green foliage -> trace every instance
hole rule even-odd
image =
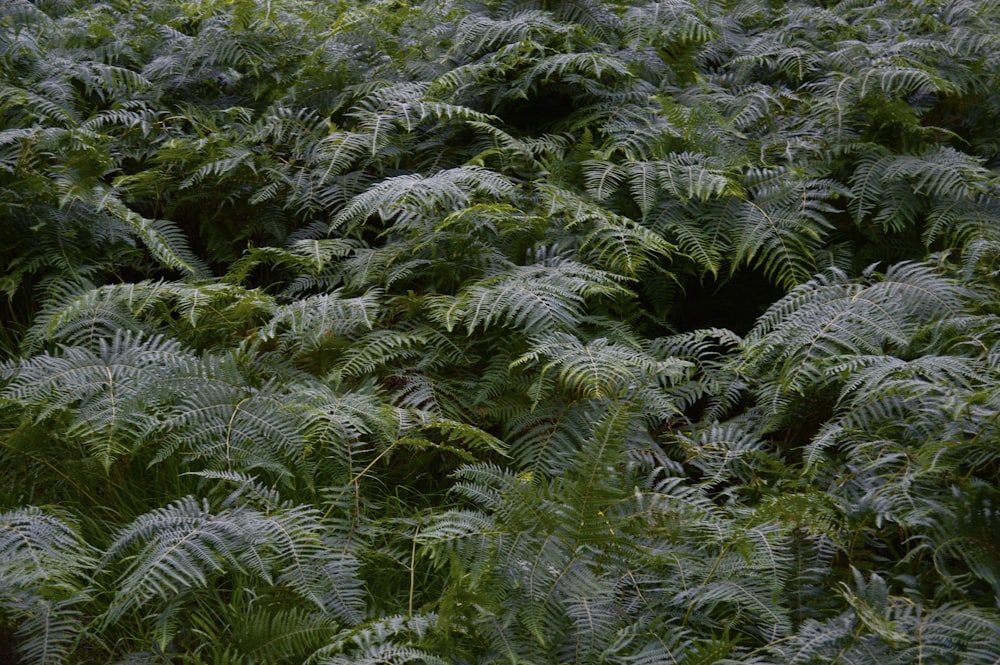
[[[1000,6],[992,2],[510,1],[110,0],[0,2],[0,221],[0,640],[14,639],[19,663],[483,663],[997,663],[1000,638],[1000,419],[1000,201],[997,175]]]

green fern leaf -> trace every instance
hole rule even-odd
[[[21,404],[37,419],[42,420],[59,411],[73,412],[66,434],[76,441],[108,471],[117,459],[134,451],[140,443],[144,434],[157,420],[156,413],[145,407],[149,391],[186,360],[178,343],[159,337],[145,337],[125,332],[109,340],[101,339],[94,350],[77,347],[63,347],[59,354],[45,354],[4,368],[12,378],[2,393],[6,398]]]

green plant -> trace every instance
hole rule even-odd
[[[997,123],[997,3],[625,0],[620,2],[204,0],[12,1],[0,5],[0,457],[0,638],[12,637],[21,663],[586,663],[997,662],[999,419]]]

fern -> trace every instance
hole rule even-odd
[[[142,516],[118,533],[105,555],[102,567],[106,569],[127,552],[135,551],[118,576],[118,592],[107,610],[107,620],[114,620],[133,608],[208,584],[210,578],[224,571],[247,574],[291,589],[312,603],[346,621],[358,620],[361,595],[350,559],[328,550],[316,535],[317,516],[314,511],[295,508],[281,509],[268,514],[238,505],[214,512],[206,502],[187,497],[164,508]]]
[[[554,334],[535,339],[531,351],[513,362],[511,368],[546,358],[550,361],[541,368],[540,381],[549,369],[557,368],[559,383],[571,394],[587,398],[620,397],[641,386],[647,385],[654,377],[679,376],[688,363],[674,359],[657,360],[621,344],[612,344],[606,339],[597,339],[584,344],[572,336]]]
[[[156,421],[156,415],[142,408],[149,390],[158,382],[163,380],[186,359],[178,344],[160,337],[146,337],[123,333],[110,340],[101,340],[93,350],[77,347],[64,347],[60,353],[42,355],[15,365],[10,363],[4,368],[9,380],[3,394],[5,398],[21,404],[40,421],[69,410],[74,412],[65,435],[101,463],[106,472],[122,456],[134,453],[144,434]]]
[[[166,266],[191,275],[200,276],[205,274],[206,270],[204,266],[188,249],[183,236],[176,227],[168,222],[145,219],[136,213],[127,209],[122,203],[106,197],[101,200],[98,210],[106,209],[118,218],[145,243],[155,257]]]
[[[171,433],[154,458],[154,463],[175,454],[190,460],[199,460],[207,469],[250,471],[261,467],[279,474],[291,474],[290,464],[300,456],[303,444],[287,394],[266,384],[253,391],[218,379],[204,382],[200,388],[189,389],[173,408],[164,425]]]
[[[298,0],[96,3],[12,0],[0,6],[0,217],[5,220],[0,285],[0,620],[25,662],[210,663],[285,662],[539,663],[996,662],[996,522],[1000,345],[997,332],[997,2],[797,3],[579,0],[320,3]]]
[[[781,373],[780,392],[775,392],[771,400],[777,400],[781,393],[801,392],[811,385],[821,385],[826,380],[818,360],[850,354],[879,354],[894,348],[903,353],[911,342],[921,317],[941,317],[958,313],[961,289],[920,264],[900,264],[887,271],[883,279],[866,286],[851,283],[834,273],[828,278],[815,279],[793,290],[766,313],[747,337],[747,357],[753,367],[773,366]],[[797,340],[788,346],[780,339]]]
[[[860,593],[856,595],[849,589],[843,592],[851,600],[852,611],[822,625],[811,621],[800,636],[788,644],[774,648],[775,656],[793,662],[805,662],[835,652],[839,657],[858,658],[878,657],[892,663],[910,662],[918,654],[935,654],[941,658],[953,659],[957,657],[966,662],[986,662],[995,657],[994,649],[987,647],[982,649],[968,645],[962,635],[988,626],[991,631],[995,626],[992,619],[978,611],[954,606],[947,606],[931,611],[901,605],[898,598],[889,597],[884,580],[876,576],[866,581],[855,571]]]
[[[709,21],[689,2],[654,2],[628,8],[624,18],[625,26],[631,39],[641,44],[654,43],[661,39],[676,43],[703,43],[709,41],[714,31]]]
[[[179,337],[194,344],[204,344],[210,330],[216,334],[239,334],[274,310],[274,301],[263,293],[228,284],[208,282],[192,283],[157,281],[144,281],[126,284],[114,284],[82,290],[75,284],[64,284],[41,309],[35,323],[25,336],[24,348],[34,351],[51,342],[91,347],[123,330],[141,331],[157,316],[169,311],[171,320],[158,322],[167,325]]]
[[[566,230],[582,235],[580,251],[602,269],[632,278],[637,278],[663,260],[672,258],[676,252],[676,248],[656,233],[624,216],[614,214],[570,192],[554,188],[542,188],[543,193],[547,197],[550,214],[557,212],[568,220],[565,225]]]
[[[583,316],[582,306],[586,297],[613,296],[627,293],[613,274],[567,261],[516,267],[472,285],[454,298],[440,298],[435,303],[436,315],[449,330],[463,322],[470,335],[478,327],[486,328],[494,324],[511,325],[527,332],[541,331],[561,327],[573,327]]]
[[[338,338],[352,338],[373,327],[379,311],[378,292],[373,292],[359,298],[340,298],[337,293],[296,300],[294,303],[277,308],[268,324],[260,332],[260,340],[264,342],[279,336],[297,349],[291,354],[298,356],[310,353]]]
[[[371,188],[348,203],[331,222],[331,229],[362,222],[374,213],[378,213],[388,220],[400,217],[398,221],[405,222],[417,209],[441,206],[452,209],[468,206],[471,202],[470,191],[499,198],[506,196],[512,189],[512,185],[502,177],[486,170],[472,167],[463,167],[424,178],[420,176],[406,175],[388,179]]]
[[[335,634],[337,626],[336,622],[327,617],[318,615],[303,609],[286,609],[275,611],[270,608],[265,608],[254,611],[246,616],[233,617],[238,622],[234,629],[234,644],[239,653],[244,654],[246,658],[275,661],[293,655],[300,658],[304,658],[329,642],[330,638]]]
[[[499,46],[564,31],[566,27],[546,12],[535,10],[525,10],[514,14],[505,19],[496,19],[481,15],[470,14],[459,24],[457,32],[461,37],[461,44],[469,49],[472,55],[492,50]]]
[[[974,198],[985,184],[985,172],[972,159],[948,149],[941,149],[924,157],[902,156],[874,153],[862,157],[852,180],[852,192],[855,198],[853,210],[856,221],[860,224],[869,217],[887,229],[901,230],[916,223],[918,213],[928,199],[953,201]]]
[[[47,513],[38,508],[30,507],[0,513],[0,614],[18,623],[18,650],[20,657],[39,663],[51,664],[68,662],[77,641],[84,632],[84,615],[78,607],[88,599],[85,589],[86,577],[95,562],[94,552],[80,537],[77,526],[60,515]]]

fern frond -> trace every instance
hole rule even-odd
[[[772,367],[765,374],[779,379],[781,386],[779,393],[769,389],[775,408],[781,401],[781,395],[802,394],[830,381],[826,370],[845,354],[857,356],[881,355],[893,349],[903,352],[910,344],[920,321],[957,314],[961,305],[962,289],[924,264],[905,263],[892,266],[881,279],[873,280],[869,286],[848,282],[843,275],[834,272],[825,277],[818,277],[796,288],[770,308],[746,338],[746,367],[762,369],[766,364]],[[786,341],[797,340],[789,346]]]
[[[474,55],[495,49],[501,45],[520,42],[526,40],[535,40],[548,35],[564,33],[567,29],[565,25],[553,19],[549,13],[533,9],[526,9],[503,19],[496,19],[480,14],[469,14],[459,23],[457,32],[462,46],[469,49],[469,55]]]
[[[572,231],[585,231],[579,251],[603,269],[634,279],[651,266],[659,266],[664,259],[672,259],[676,253],[676,248],[656,232],[626,217],[615,214],[562,191],[552,189],[545,190],[551,197],[549,207],[552,212],[558,211],[567,217],[566,229]]]
[[[75,524],[56,513],[47,512],[37,507],[27,507],[8,511],[0,512],[0,568],[3,572],[0,586],[12,594],[19,590],[35,593],[52,592],[59,594],[76,591],[81,580],[80,576],[86,574],[93,563],[93,551],[82,539]]]
[[[542,376],[550,369],[557,368],[559,381],[570,394],[589,398],[622,397],[626,392],[648,384],[656,377],[670,375],[680,375],[689,364],[679,360],[665,361],[654,359],[636,349],[613,343],[606,339],[597,339],[584,344],[577,338],[568,334],[553,333],[533,340],[532,349],[511,364],[512,369],[545,358],[550,361],[539,370]]]
[[[919,156],[895,155],[886,151],[871,151],[860,158],[856,170],[851,179],[851,184],[854,201],[852,208],[856,223],[861,224],[869,217],[887,229],[900,230],[915,223],[920,210],[926,205],[924,196],[936,201],[953,201],[972,200],[987,188],[988,175],[979,163],[968,156],[948,148],[938,148]]]
[[[997,634],[996,619],[991,612],[956,604],[946,604],[938,608],[929,608],[920,604],[914,606],[897,597],[888,596],[882,577],[873,574],[871,579],[863,582],[858,594],[848,588],[842,592],[851,607],[848,611],[823,623],[809,619],[797,635],[785,643],[772,646],[769,650],[784,662],[808,662],[816,659],[833,657],[860,660],[875,658],[888,663],[905,663],[934,653],[941,658],[959,657],[962,662],[988,663],[998,655],[992,637]]]
[[[153,464],[162,461],[175,454],[179,454],[190,462],[199,461],[201,468],[248,472],[257,469],[267,469],[279,475],[288,475],[302,456],[303,435],[297,419],[299,407],[288,391],[271,384],[251,388],[232,383],[223,375],[208,373],[207,377],[195,368],[195,374],[186,377],[182,384],[178,377],[173,379],[178,385],[187,384],[187,389],[181,390],[176,404],[172,405],[163,425],[169,432],[153,459]]]
[[[407,615],[389,615],[370,620],[355,628],[340,633],[326,646],[318,650],[311,659],[322,665],[347,665],[351,663],[364,663],[368,665],[376,665],[387,662],[409,662],[413,660],[434,665],[446,665],[445,661],[432,654],[415,646],[423,644],[432,631],[439,617],[433,613],[411,613]]]
[[[424,329],[412,331],[376,330],[366,335],[357,343],[346,349],[329,376],[337,385],[346,379],[358,378],[375,373],[380,369],[392,367],[406,361],[422,357],[431,340],[432,331]]]
[[[671,202],[658,207],[652,226],[662,235],[677,246],[679,252],[695,264],[700,274],[710,274],[714,277],[718,276],[725,263],[725,256],[731,249],[733,229],[724,221],[724,216],[716,214],[714,209],[701,213],[691,205],[684,205],[677,202]]]
[[[676,248],[654,231],[626,217],[615,213],[567,190],[543,184],[540,188],[551,216],[557,213],[565,219],[565,229],[582,234],[582,240],[579,251],[602,268],[629,278],[635,278],[650,267],[659,265],[661,260],[673,258]]]
[[[77,526],[62,516],[33,507],[0,512],[0,615],[17,622],[17,650],[20,657],[43,665],[60,665],[68,661],[77,641],[84,632],[84,616],[78,606],[87,600],[86,579],[96,561],[95,552],[80,536]]]
[[[275,609],[271,607],[256,608],[245,616],[234,617],[238,623],[234,626],[233,644],[243,656],[257,662],[274,662],[291,657],[304,658],[327,643],[336,632],[338,624],[330,618],[303,608]]]
[[[649,352],[657,358],[673,358],[691,363],[690,369],[670,384],[666,392],[679,408],[685,409],[698,403],[703,408],[701,421],[710,422],[720,419],[741,401],[747,387],[746,382],[731,364],[731,358],[743,340],[727,329],[702,329],[692,332],[658,339],[650,347]]]
[[[629,38],[640,44],[664,43],[669,44],[699,44],[709,41],[715,33],[715,28],[707,21],[702,11],[692,3],[682,0],[672,0],[668,2],[650,2],[630,7],[625,12],[623,22]]]
[[[739,189],[719,166],[715,160],[705,155],[697,153],[675,153],[656,164],[660,185],[667,192],[684,201],[694,199],[705,201],[713,197],[738,193]]]
[[[159,337],[145,337],[124,332],[109,340],[101,339],[94,350],[77,347],[63,347],[58,354],[45,354],[6,368],[12,377],[3,392],[4,396],[21,404],[39,421],[61,411],[74,413],[66,433],[74,439],[108,470],[117,459],[134,451],[141,441],[144,433],[159,419],[147,406],[148,392],[187,359],[178,343]]]
[[[60,665],[67,663],[76,649],[79,640],[84,631],[84,613],[75,606],[81,603],[82,598],[71,598],[59,601],[40,600],[34,604],[22,619],[16,634],[21,638],[17,650],[20,657],[38,665]]]
[[[473,195],[483,195],[502,200],[513,191],[513,184],[502,176],[483,168],[469,166],[443,171],[428,177],[416,175],[406,175],[390,178],[370,188],[350,201],[331,221],[331,230],[364,222],[371,215],[377,213],[386,220],[405,220],[417,211],[439,208],[452,210],[470,205]]]
[[[724,423],[713,423],[705,427],[700,427],[689,433],[682,431],[677,433],[676,438],[686,452],[686,462],[700,473],[700,483],[715,492],[721,492],[729,484],[749,489],[771,482],[769,476],[778,476],[781,468],[774,450],[761,440],[760,434],[747,423],[736,421]]]
[[[616,77],[631,78],[632,74],[626,65],[616,57],[593,52],[587,53],[564,53],[550,56],[540,59],[524,76],[524,86],[535,86],[536,81],[545,82],[554,77],[566,78],[569,72],[593,80],[602,80]]]
[[[548,399],[538,405],[529,412],[522,412],[505,423],[505,433],[504,440],[509,442],[511,457],[516,461],[518,469],[523,469],[528,473],[546,477],[556,477],[570,464],[572,452],[583,447],[591,432],[592,423],[600,411],[591,403],[563,403]]]
[[[310,353],[332,340],[354,338],[373,327],[381,308],[379,291],[373,291],[356,298],[344,298],[337,292],[298,299],[294,303],[276,308],[270,321],[259,331],[259,339],[263,342],[277,338],[281,339],[285,348],[295,357]]]
[[[147,328],[151,320],[167,311],[173,315],[172,328],[178,336],[197,343],[200,334],[210,330],[227,334],[238,334],[255,325],[275,308],[273,300],[257,289],[246,289],[232,284],[211,282],[193,283],[158,281],[141,281],[131,283],[106,285],[81,291],[78,286],[68,282],[59,289],[41,309],[35,323],[25,337],[25,349],[38,350],[49,341],[94,349],[102,338],[110,338],[125,330],[138,332]]]
[[[476,328],[487,328],[494,325],[513,326],[529,333],[571,327],[582,318],[584,305],[587,298],[622,295],[629,293],[618,283],[621,279],[612,273],[593,269],[570,261],[560,261],[552,263],[513,267],[504,272],[473,284],[453,298],[441,298],[434,302],[436,311],[433,315],[450,330],[463,323],[470,335]]]
[[[115,333],[128,330],[137,333],[141,330],[135,315],[126,304],[140,300],[132,297],[130,292],[142,292],[147,284],[116,285],[94,288],[89,284],[79,284],[68,281],[54,288],[49,300],[41,307],[34,324],[26,333],[23,345],[28,352],[38,352],[50,341],[74,346],[95,347],[98,339],[113,337]]]
[[[205,277],[208,273],[207,266],[190,250],[186,236],[175,224],[165,220],[154,220],[148,219],[131,210],[113,195],[108,194],[100,198],[97,210],[106,210],[119,220],[137,237],[143,242],[157,260],[167,267],[194,277]]]
[[[292,507],[266,513],[239,505],[214,512],[207,503],[189,496],[141,516],[116,535],[101,564],[103,570],[112,569],[121,559],[125,566],[116,579],[116,595],[108,607],[104,620],[115,621],[127,611],[144,605],[157,598],[164,601],[173,596],[204,586],[221,573],[244,573],[269,583],[286,586],[322,610],[331,612],[349,624],[360,620],[360,606],[363,599],[354,558],[332,550],[322,540],[317,511],[303,507]]]

